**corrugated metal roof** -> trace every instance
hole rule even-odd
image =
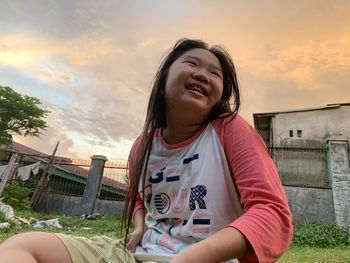
[[[32,156],[37,159],[38,159],[43,162],[48,162],[49,155],[46,154],[16,142],[13,141],[11,146],[9,147],[13,150],[19,153],[20,153]],[[66,165],[60,164],[62,165],[56,165],[56,167],[62,170],[75,175],[85,178],[87,178],[88,174],[89,171],[81,167],[74,165]],[[115,188],[120,190],[127,191],[128,187],[124,184],[118,181],[104,176],[103,178],[102,176],[102,184]],[[41,158],[46,158],[44,159]]]
[[[342,106],[350,106],[350,103],[330,103],[332,104],[328,104],[325,106],[319,107],[315,107],[296,109],[288,110],[272,112],[258,113],[253,113],[253,116],[266,115],[273,115],[282,113],[286,113],[303,112],[309,111],[324,110],[338,108]]]

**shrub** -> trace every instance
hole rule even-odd
[[[0,214],[0,223],[2,223],[6,222],[5,217],[5,216],[1,211]]]
[[[303,224],[294,226],[294,230],[293,243],[299,246],[307,246],[324,248],[328,248],[342,246],[350,246],[350,228],[341,228],[334,224],[325,225],[319,224]]]
[[[11,206],[15,209],[22,210],[30,209],[30,197],[34,191],[36,186],[37,182],[36,180],[30,179],[28,181],[24,182],[20,181],[22,180],[17,180],[12,181],[4,190],[2,195],[3,199],[2,201],[6,204],[10,205]]]

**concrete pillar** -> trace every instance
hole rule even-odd
[[[96,198],[97,198],[100,190],[102,175],[103,177],[104,166],[107,159],[105,156],[99,155],[95,155],[91,157],[92,161],[90,169],[88,175],[87,182],[81,202],[81,208],[80,213],[83,214],[90,214],[94,212]]]
[[[328,142],[328,154],[329,173],[332,188],[334,208],[335,216],[335,220],[337,225],[342,227],[346,227],[350,226],[350,172],[349,168],[348,145],[348,141],[343,139],[329,139]]]

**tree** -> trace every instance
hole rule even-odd
[[[41,134],[41,130],[45,130],[47,127],[46,121],[43,119],[47,116],[48,112],[40,107],[42,102],[37,98],[19,94],[9,87],[4,87],[0,85],[0,145],[2,144],[8,146],[12,140],[12,135],[33,136],[37,137]]]

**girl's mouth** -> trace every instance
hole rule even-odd
[[[188,89],[202,96],[207,96],[207,93],[205,89],[197,85],[190,85],[186,87],[188,88],[186,89]]]

